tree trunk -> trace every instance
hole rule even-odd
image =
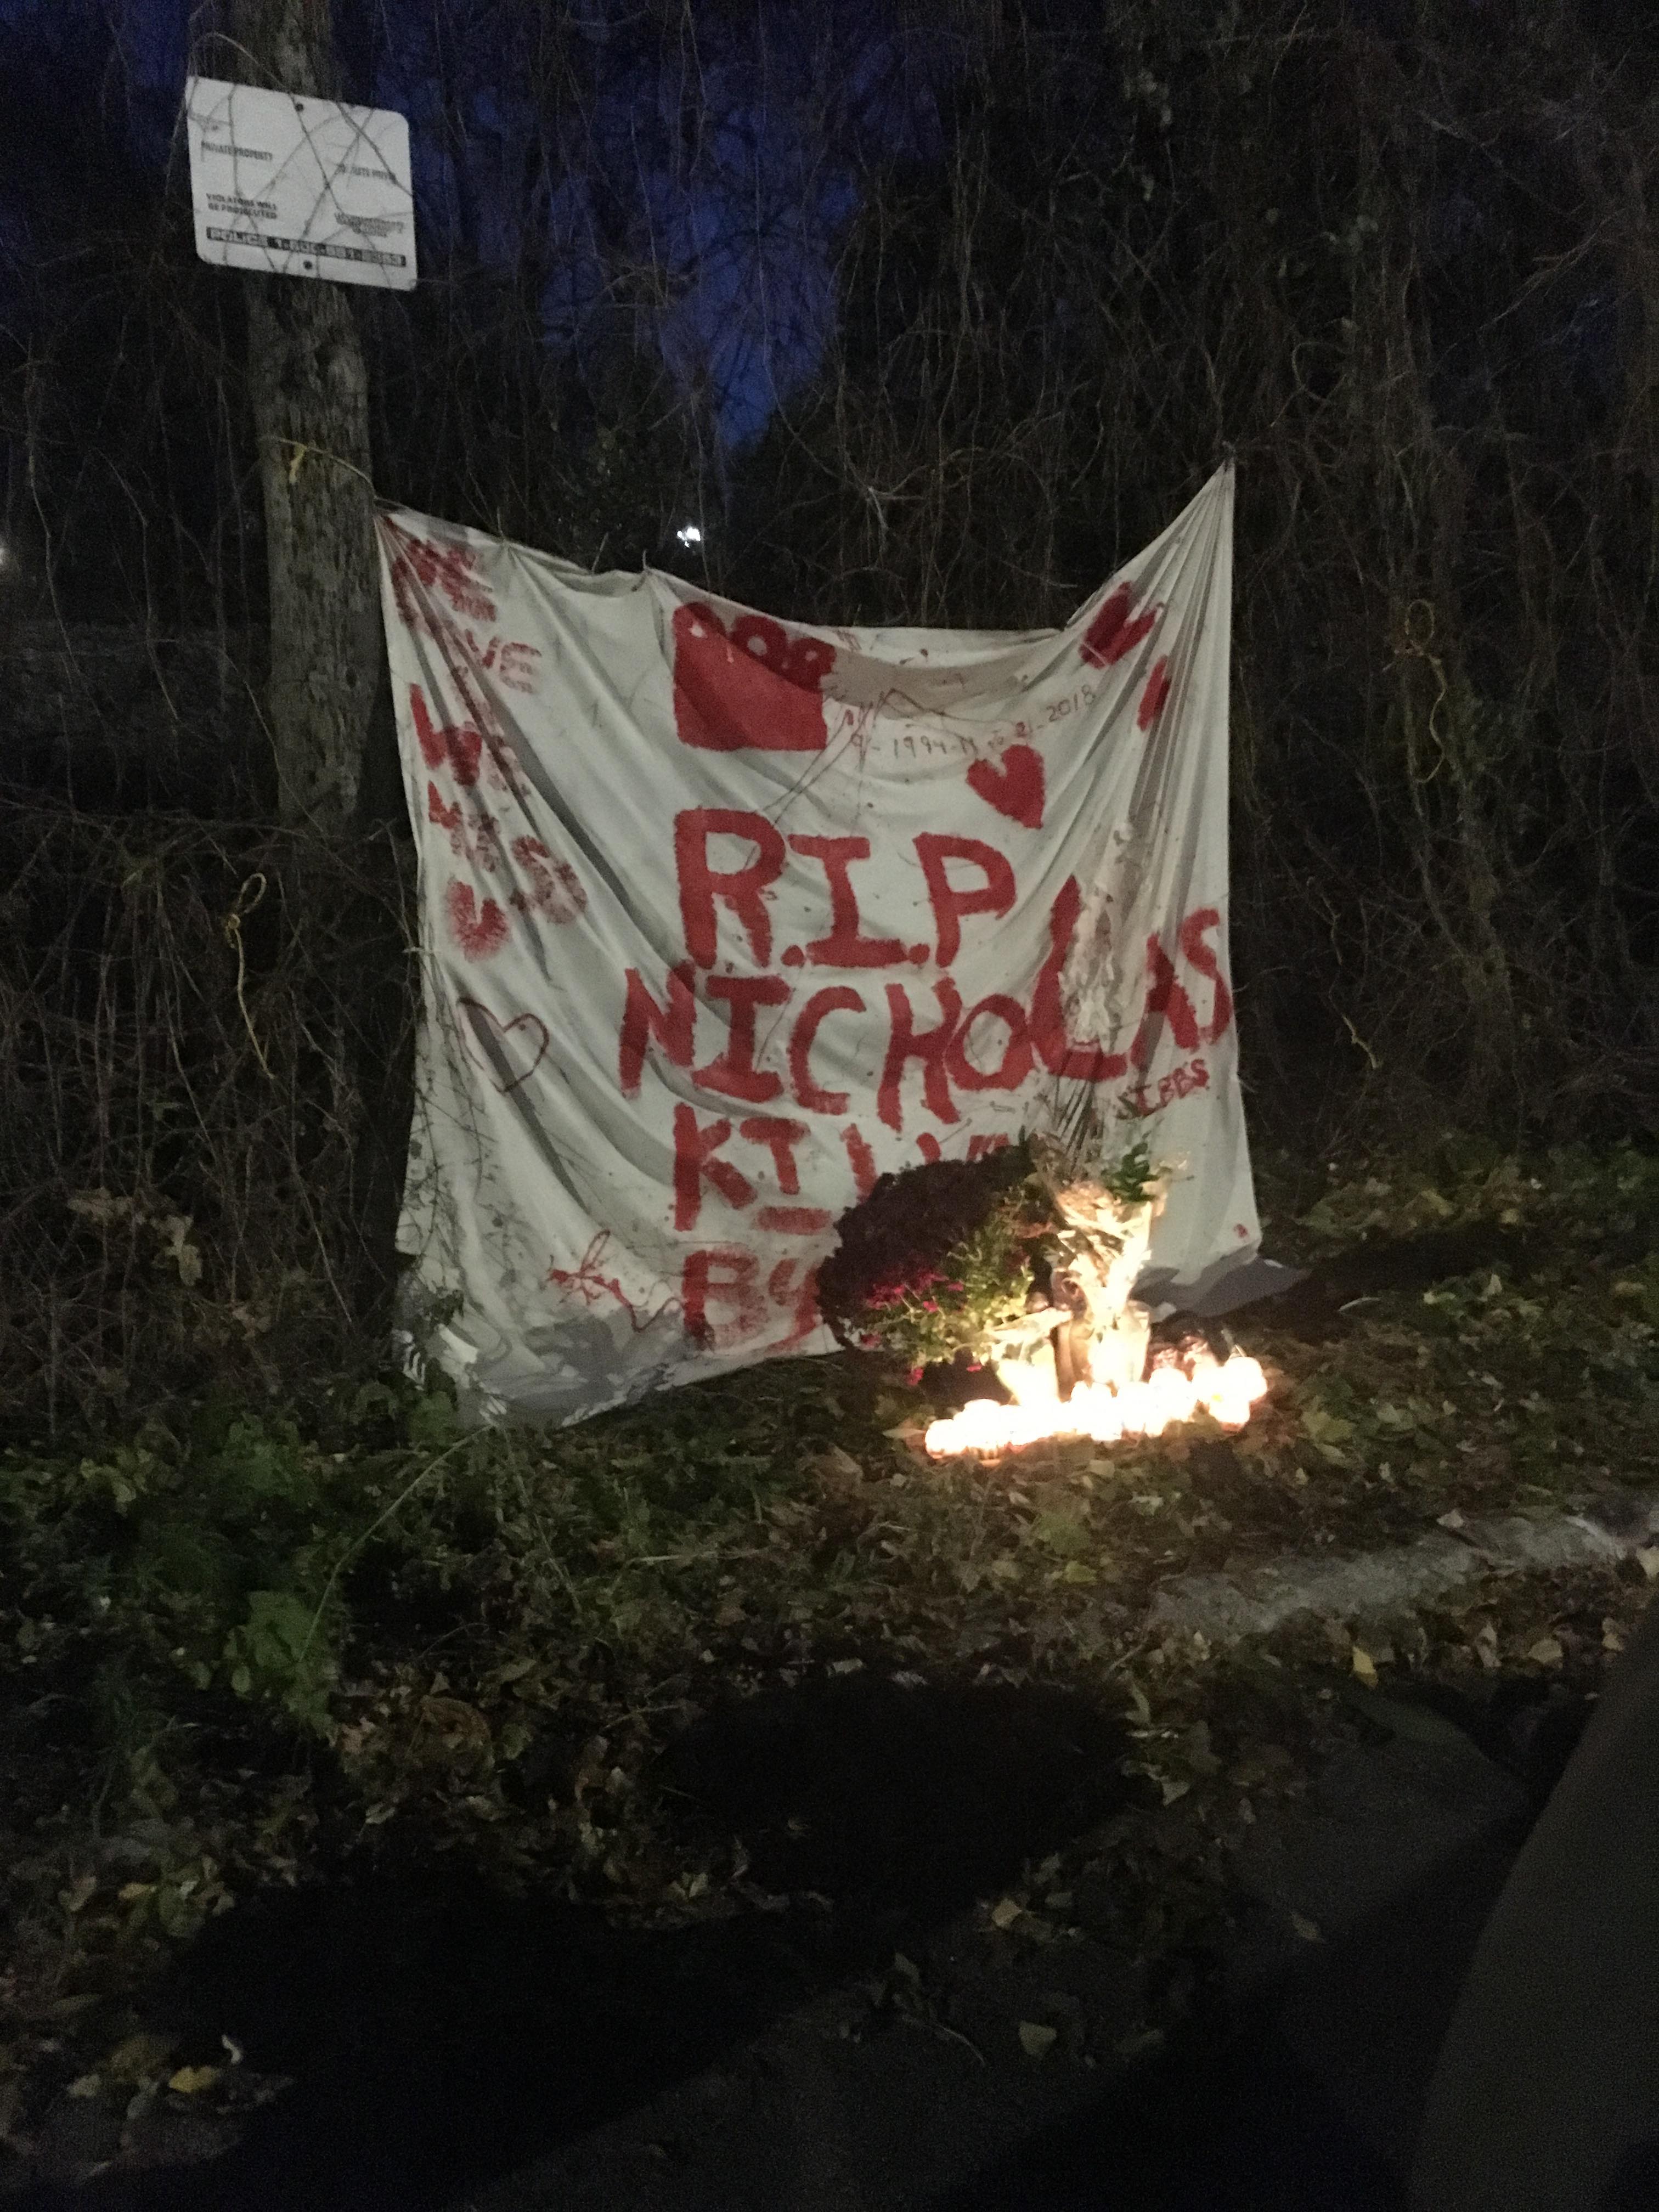
[[[264,490],[270,622],[270,674],[267,702],[283,826],[307,833],[295,842],[286,891],[313,932],[317,992],[314,1035],[329,1065],[319,1107],[349,1126],[356,1167],[351,1210],[362,1259],[343,1285],[357,1322],[368,1330],[385,1322],[397,1276],[395,1240],[412,1104],[410,965],[397,921],[399,864],[395,838],[362,833],[403,813],[380,615],[365,362],[348,290],[327,280],[247,275],[249,383]],[[228,0],[232,30],[245,51],[252,81],[298,94],[331,99],[339,94],[328,0]],[[355,836],[353,882],[318,860],[317,846],[339,846]]]
[[[267,701],[283,823],[307,827],[331,842],[345,836],[355,822],[382,655],[365,362],[347,290],[327,281],[251,274],[245,278],[248,307],[249,380],[264,490],[270,618],[270,675]],[[234,0],[234,28],[261,82],[298,94],[331,98],[337,89],[327,0]]]

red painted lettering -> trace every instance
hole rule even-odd
[[[410,705],[421,753],[428,769],[436,769],[448,762],[459,786],[468,789],[477,783],[483,745],[480,732],[470,724],[437,727],[433,722],[423,696],[418,685],[410,685]]]
[[[394,600],[401,617],[410,628],[421,627],[423,611],[414,596],[416,589],[441,591],[459,613],[474,620],[493,621],[496,610],[477,572],[478,556],[471,548],[428,540],[388,520],[383,526],[394,550],[391,567]]]
[[[779,1190],[786,1196],[799,1195],[800,1186],[794,1147],[810,1133],[805,1124],[781,1117],[754,1116],[740,1123],[739,1134],[748,1142],[766,1146],[771,1151]]]
[[[636,970],[626,970],[626,997],[621,1028],[618,1060],[619,1085],[624,1096],[632,1097],[639,1093],[648,1041],[653,1037],[672,1066],[690,1068],[692,1058],[696,1008],[692,988],[693,967],[688,961],[672,970],[668,981],[666,1005],[657,1004]]]
[[[764,1231],[787,1235],[819,1235],[833,1225],[833,1216],[827,1209],[769,1206],[760,1209],[755,1217],[757,1226]]]
[[[455,879],[449,883],[446,894],[446,907],[452,933],[464,956],[473,959],[489,957],[501,949],[510,932],[507,915],[495,899],[486,897],[479,907],[472,885]]]
[[[577,919],[586,908],[586,892],[568,864],[551,854],[542,840],[526,836],[514,839],[511,852],[528,878],[528,888],[514,892],[510,903],[521,911],[532,912],[559,926]]]
[[[947,1082],[949,1049],[956,1036],[961,1014],[961,996],[951,979],[945,975],[933,987],[943,1016],[941,1025],[929,1031],[917,1031],[908,995],[902,985],[885,986],[890,1020],[890,1039],[878,1091],[878,1117],[896,1132],[902,1128],[902,1088],[906,1065],[913,1059],[921,1061],[924,1075],[924,1095],[929,1110],[939,1120],[951,1123],[960,1119]]]
[[[1224,1035],[1233,1019],[1233,1000],[1227,983],[1221,972],[1218,951],[1206,942],[1206,932],[1221,928],[1218,909],[1210,907],[1196,910],[1181,924],[1177,939],[1184,958],[1194,970],[1211,981],[1213,994],[1210,1021],[1200,1027],[1200,1042],[1212,1043]]]
[[[797,1020],[787,1048],[790,1078],[796,1103],[808,1111],[837,1114],[847,1110],[848,1093],[824,1090],[817,1084],[811,1071],[811,1054],[818,1028],[826,1017],[835,1011],[864,1012],[866,1003],[860,994],[848,986],[836,986],[815,993],[808,1000]]]
[[[843,969],[878,968],[897,964],[906,958],[906,947],[895,939],[868,939],[861,935],[857,897],[850,879],[851,863],[870,857],[871,848],[868,837],[792,835],[787,843],[799,854],[821,861],[827,877],[830,900],[830,930],[828,935],[806,945],[805,959],[812,964]]]
[[[1181,1051],[1194,1051],[1200,1041],[1199,1028],[1192,1003],[1157,934],[1151,934],[1147,941],[1147,958],[1150,978],[1142,1018],[1128,1051],[1131,1065],[1143,1071],[1148,1066],[1163,1022],[1167,1021]]]
[[[434,782],[428,781],[428,822],[442,829],[447,836],[452,852],[459,857],[465,857],[462,810],[459,801],[447,805]]]
[[[960,951],[962,918],[975,913],[1002,916],[1012,908],[1018,893],[1013,870],[1004,855],[991,846],[977,839],[921,833],[915,840],[917,856],[922,868],[938,930],[938,960],[948,968]],[[954,858],[980,869],[984,881],[975,888],[957,890],[950,883],[946,863]]]
[[[972,1091],[1009,1090],[1018,1088],[1033,1071],[1034,1052],[1024,1009],[1012,997],[994,994],[978,1003],[964,1015],[948,1050],[947,1061],[951,1079],[962,1087]],[[983,1070],[971,1060],[968,1048],[974,1024],[981,1017],[1002,1023],[1009,1033],[1001,1060],[993,1070]]]
[[[536,687],[538,673],[532,664],[541,657],[541,649],[526,641],[507,641],[501,643],[497,672],[498,680],[505,686],[521,692],[532,693]]]
[[[726,1000],[732,1011],[726,1048],[717,1058],[694,1072],[694,1080],[702,1088],[750,1103],[764,1103],[781,1094],[783,1087],[781,1077],[760,1069],[756,1063],[756,1018],[758,1007],[786,1004],[791,994],[789,985],[781,978],[767,976],[710,976],[704,986],[708,998]]]
[[[770,960],[771,925],[763,891],[781,874],[787,854],[783,837],[765,817],[754,812],[722,809],[693,809],[682,811],[675,819],[675,858],[686,949],[699,966],[712,967],[718,953],[717,903],[726,903],[745,929],[755,965],[764,968]],[[719,836],[746,839],[756,847],[756,857],[745,866],[723,872],[711,868],[708,848],[709,838]]]
[[[738,1248],[720,1247],[689,1252],[684,1265],[681,1295],[686,1332],[694,1340],[709,1350],[728,1349],[754,1336],[765,1324],[766,1310],[758,1280],[758,1263],[753,1255]],[[728,1317],[722,1321],[711,1318],[710,1306],[724,1310]]]
[[[788,1334],[769,1348],[774,1355],[789,1350],[809,1337],[819,1321],[816,1289],[817,1271],[816,1265],[802,1269],[799,1260],[788,1259],[778,1262],[768,1278],[767,1294],[775,1306],[792,1311],[792,1325]]]
[[[857,1198],[860,1201],[868,1197],[877,1181],[876,1163],[870,1146],[855,1125],[849,1125],[840,1133],[853,1175]]]
[[[704,1181],[711,1184],[731,1207],[740,1209],[753,1202],[754,1187],[733,1164],[715,1156],[732,1134],[732,1124],[723,1119],[701,1128],[693,1108],[680,1103],[674,1110],[674,1226],[681,1232],[695,1227],[701,1212]]]

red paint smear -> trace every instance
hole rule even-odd
[[[1112,649],[1127,618],[1132,599],[1131,586],[1122,583],[1109,594],[1087,630],[1080,649],[1083,659],[1092,665],[1103,666],[1115,655]]]
[[[1150,730],[1167,699],[1170,687],[1168,656],[1164,656],[1158,660],[1150,674],[1137,714],[1137,725],[1143,732]]]
[[[1131,622],[1128,612],[1133,598],[1131,586],[1123,583],[1109,596],[1087,631],[1080,649],[1083,659],[1097,668],[1116,664],[1147,636],[1157,618],[1158,608],[1147,608]]]

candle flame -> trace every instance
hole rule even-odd
[[[1202,1411],[1226,1429],[1243,1428],[1268,1384],[1257,1360],[1234,1349],[1224,1364],[1201,1347],[1180,1362],[1158,1364],[1146,1379],[1119,1390],[1098,1385],[1081,1385],[1063,1403],[1054,1389],[1034,1387],[1032,1368],[1010,1362],[1001,1377],[1021,1395],[1011,1404],[975,1399],[955,1415],[931,1423],[924,1438],[927,1453],[935,1458],[959,1455],[994,1456],[1042,1440],[1085,1438],[1107,1444],[1130,1437],[1162,1435],[1167,1428]]]

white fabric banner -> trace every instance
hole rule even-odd
[[[811,629],[749,611],[659,573],[591,574],[526,548],[399,510],[381,515],[385,615],[409,801],[418,851],[426,1001],[402,1243],[441,1327],[437,1352],[487,1411],[569,1419],[658,1387],[774,1356],[830,1348],[813,1303],[814,1266],[835,1246],[834,1221],[885,1170],[982,1152],[1091,1098],[1113,1152],[1143,1131],[1177,1178],[1154,1235],[1147,1296],[1194,1291],[1257,1249],[1259,1237],[1238,1084],[1227,943],[1227,761],[1232,477],[1223,469],[1162,537],[1055,633]]]

